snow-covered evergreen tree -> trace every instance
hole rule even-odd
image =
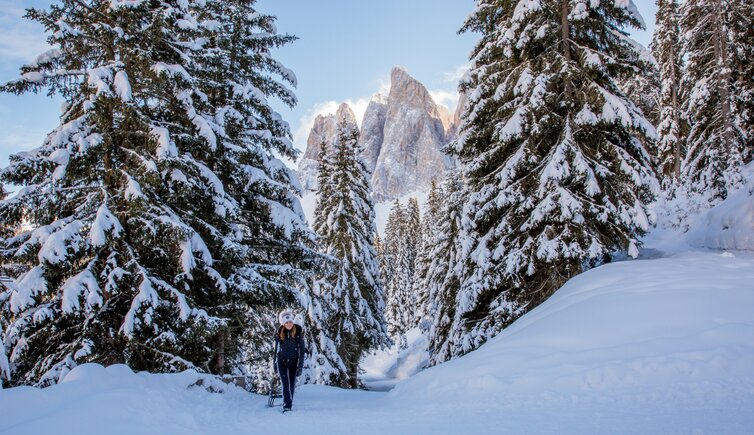
[[[7,221],[0,221],[0,240],[7,238],[11,233],[11,228]],[[0,183],[0,201],[4,200],[8,195],[2,183]],[[2,269],[0,269],[0,275],[4,275]]]
[[[680,47],[679,6],[677,0],[657,0],[656,26],[652,44],[652,53],[658,64],[661,84],[660,97],[659,119],[657,130],[658,135],[657,148],[657,157],[658,175],[662,177],[663,186],[667,188],[672,182],[677,183],[680,179],[680,173],[682,154],[681,101],[679,95],[680,83],[682,71],[682,60]]]
[[[324,253],[337,259],[339,263],[331,274],[319,283],[323,309],[329,312],[321,317],[326,319],[327,334],[334,342],[341,360],[346,369],[345,376],[338,378],[338,373],[333,369],[329,382],[354,388],[358,386],[358,365],[363,353],[388,343],[384,315],[385,309],[382,284],[373,239],[375,232],[375,215],[371,198],[368,171],[363,161],[359,157],[358,126],[343,119],[338,124],[333,154],[326,170],[329,174],[329,180],[320,179],[321,189],[327,189],[328,195],[319,197],[317,214],[321,217],[318,233]]]
[[[414,268],[418,254],[418,250],[421,245],[422,230],[421,213],[417,198],[412,197],[408,199],[406,210],[406,219],[404,232],[406,235],[410,249],[408,253],[410,256],[409,260]]]
[[[0,338],[0,389],[2,389],[7,381],[11,379],[11,374],[10,365],[8,359],[6,355],[5,346],[1,335]],[[3,326],[4,322],[0,322],[0,326]]]
[[[420,238],[418,201],[412,198],[405,207],[396,199],[388,217],[380,262],[384,277],[387,301],[386,306],[386,319],[389,333],[392,338],[399,338],[415,325],[416,296],[413,291],[413,284],[418,246]]]
[[[308,306],[305,331],[310,354],[304,368],[303,381],[312,383],[336,385],[345,384],[348,378],[348,370],[340,356],[338,346],[333,339],[337,335],[331,335],[334,322],[331,316],[336,315],[338,307],[337,301],[333,299],[332,286],[328,281],[339,269],[340,263],[339,259],[332,257],[322,259],[318,275],[312,286],[312,299]],[[330,211],[326,205],[333,206],[329,201],[333,198],[333,192],[332,163],[330,156],[329,144],[324,139],[320,145],[318,172],[317,176],[318,196],[319,200],[314,212],[313,228],[317,234],[325,234],[329,229],[328,215]]]
[[[732,74],[733,64],[731,53],[730,31],[727,12],[731,7],[730,0],[688,0],[681,6],[681,28],[685,37],[683,55],[687,62],[683,76],[682,87],[684,104],[683,113],[690,127],[686,138],[687,153],[682,165],[682,173],[690,191],[706,196],[711,201],[724,199],[730,190],[736,188],[742,181],[741,170],[745,145],[745,139],[738,123],[740,119],[734,97],[735,91]]]
[[[375,232],[374,240],[375,252],[377,256],[378,259],[381,258],[383,247],[382,239],[379,235],[379,232]],[[380,269],[381,277],[382,275],[382,269]],[[383,278],[383,285],[384,283],[384,276]]]
[[[635,47],[640,56],[642,62],[634,74],[629,74],[625,80],[619,83],[619,87],[628,99],[635,103],[652,125],[658,125],[660,117],[660,95],[661,87],[660,76],[657,63],[652,55],[642,46],[636,43]]]
[[[754,160],[754,18],[754,2],[747,0],[730,0],[727,11],[729,18],[730,35],[731,40],[732,76],[735,89],[734,93],[737,109],[736,114],[739,127],[745,140],[746,148],[743,157],[744,163],[748,163]]]
[[[424,284],[428,293],[428,325],[427,332],[430,356],[429,363],[433,365],[446,361],[452,356],[451,351],[454,347],[450,340],[451,325],[455,316],[458,292],[460,284],[460,275],[457,267],[461,261],[458,255],[461,250],[459,244],[464,197],[463,185],[458,170],[448,171],[441,187],[441,203],[434,222],[431,241],[427,247],[427,255],[430,261]]]
[[[428,277],[429,270],[433,260],[431,253],[441,224],[443,193],[437,182],[432,180],[423,216],[421,220],[421,241],[417,250],[413,283],[413,293],[416,299],[416,307],[414,313],[414,324],[419,325],[423,330],[427,330],[431,321],[429,312],[430,302],[429,296],[430,284]]]
[[[395,198],[386,223],[384,241],[381,245],[379,260],[380,272],[384,284],[386,303],[385,317],[386,321],[388,334],[392,337],[396,335],[396,330],[400,329],[400,322],[403,315],[400,311],[401,305],[398,301],[400,293],[400,283],[398,271],[398,254],[401,248],[402,242],[400,236],[400,227],[403,220],[404,211],[398,199]]]
[[[461,30],[481,32],[482,37],[473,50],[470,78],[461,85],[469,97],[463,117],[460,138],[451,150],[462,162],[467,188],[461,258],[465,264],[451,331],[452,355],[462,354],[477,347],[523,313],[546,299],[568,279],[593,264],[608,260],[615,251],[627,251],[632,257],[638,254],[638,237],[649,227],[646,208],[656,184],[648,153],[642,144],[645,136],[654,137],[654,129],[635,104],[620,91],[617,82],[624,81],[640,67],[639,55],[624,28],[643,25],[633,2],[553,1],[522,1],[512,4],[481,0]]]
[[[328,145],[327,141],[323,140],[320,144],[320,151],[318,155],[317,189],[318,205],[315,209],[313,220],[313,228],[316,234],[321,234],[326,230],[327,224],[327,208],[322,206],[325,201],[329,201],[333,197],[332,170],[332,162],[330,161]]]
[[[139,370],[170,371],[192,367],[209,372],[243,371],[267,363],[277,308],[305,299],[295,285],[305,283],[304,271],[313,257],[313,238],[298,202],[296,178],[273,153],[295,158],[289,127],[267,102],[273,96],[292,106],[296,98],[286,83],[295,85],[296,77],[269,54],[271,49],[293,41],[294,37],[277,34],[273,17],[255,12],[252,1],[62,1],[46,10],[29,10],[28,17],[46,26],[53,49],[22,69],[22,78],[4,85],[1,91],[17,93],[47,89],[66,98],[61,123],[35,151],[13,155],[0,178],[26,187],[0,204],[0,217],[16,227],[26,218],[35,229],[2,240],[5,261],[23,261],[30,270],[16,279],[15,289],[3,303],[13,315],[4,340],[12,353],[13,383],[51,384],[80,362],[125,363]]]
[[[5,386],[3,385],[11,379],[11,373],[10,364],[7,355],[8,353],[4,341],[2,331],[6,330],[11,316],[7,309],[7,305],[5,301],[10,295],[10,286],[12,286],[11,282],[7,281],[7,277],[3,276],[3,271],[0,269],[0,390]],[[0,186],[0,199],[4,197],[4,192],[1,183]],[[0,227],[0,231],[2,231],[2,227]]]
[[[339,347],[331,333],[332,325],[334,325],[333,316],[336,316],[337,304],[332,297],[332,288],[324,278],[315,279],[310,292],[312,299],[305,304],[307,308],[304,321],[300,324],[305,326],[304,332],[307,346],[307,357],[304,363],[301,379],[302,383],[311,383],[331,385],[346,385],[348,377],[348,370],[339,353]],[[319,266],[323,276],[337,268],[338,261],[325,261]],[[275,376],[274,370],[270,375]]]

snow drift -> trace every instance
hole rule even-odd
[[[536,403],[604,398],[663,403],[667,399],[673,399],[675,405],[686,403],[700,405],[735,396],[735,391],[752,399],[754,383],[754,263],[752,257],[737,258],[732,254],[688,253],[672,258],[614,263],[587,272],[572,279],[551,298],[474,352],[421,373],[397,386],[391,395],[400,400],[430,396],[439,400],[476,400],[482,391],[495,401],[527,400]]]
[[[729,249],[754,251],[754,177],[751,177],[748,183],[736,191],[730,194],[728,198],[716,206],[704,212],[695,218],[687,235],[687,241],[691,246],[715,249]]]

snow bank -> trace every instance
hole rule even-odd
[[[427,338],[418,327],[406,332],[403,344],[401,339],[390,348],[367,355],[360,363],[360,368],[365,372],[359,377],[368,389],[375,391],[387,391],[393,388],[397,383],[414,375],[427,367],[429,358]]]
[[[692,223],[687,235],[688,244],[695,247],[725,250],[743,250],[754,251],[754,178],[746,186],[729,195],[725,201],[699,215]]]
[[[754,424],[754,319],[754,256],[735,257],[731,254],[687,253],[672,258],[614,263],[591,270],[572,279],[550,299],[523,317],[476,351],[423,372],[398,385],[389,395],[398,403],[421,403],[430,398],[432,403],[472,404],[479,409],[488,408],[504,413],[519,408],[540,409],[538,419],[547,419],[546,409],[572,408],[574,414],[603,412],[603,417],[618,412],[648,414],[618,430],[605,427],[603,433],[693,433],[751,433]],[[601,433],[599,429],[586,427],[572,433]]]
[[[211,403],[214,398],[223,396],[222,401],[238,400],[249,394],[239,388],[225,385],[226,393],[222,395],[209,393],[202,387],[188,387],[203,378],[208,384],[210,378],[191,370],[176,374],[163,374],[135,373],[125,365],[114,365],[106,368],[97,364],[86,364],[74,368],[58,385],[42,390],[30,387],[20,387],[0,391],[0,404],[3,411],[0,421],[0,433],[21,434],[107,434],[111,435],[204,433],[191,414],[197,403]]]

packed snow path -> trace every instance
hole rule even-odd
[[[192,372],[170,375],[134,374],[125,366],[84,365],[72,371],[60,385],[42,390],[26,387],[0,391],[0,434],[168,434],[369,433],[652,434],[752,434],[754,427],[754,254],[687,252],[669,258],[621,262],[599,267],[572,279],[547,302],[535,309],[475,352],[408,378],[389,392],[351,391],[314,385],[301,386],[294,400],[294,412],[282,415],[277,408],[265,408],[266,398],[235,389],[225,394],[211,394],[200,388],[186,389],[198,376]]]

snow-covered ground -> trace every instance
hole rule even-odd
[[[749,191],[731,199],[739,202],[735,208],[726,203],[698,218],[687,235],[660,231],[648,238],[644,259],[614,263],[590,270],[572,279],[551,298],[476,351],[404,379],[390,392],[352,391],[313,385],[301,386],[294,401],[294,412],[283,415],[265,406],[266,398],[233,388],[223,394],[209,393],[199,387],[186,388],[200,377],[192,372],[170,375],[134,374],[125,366],[84,365],[73,370],[61,384],[43,390],[27,387],[0,390],[0,434],[263,434],[270,433],[345,434],[422,433],[599,434],[754,434],[754,251],[733,251],[727,236],[732,231],[747,239],[754,231],[751,205],[754,198]],[[414,372],[421,363],[421,341],[412,336],[407,350],[376,355],[365,361],[365,380],[388,381]]]
[[[61,384],[42,390],[28,387],[0,390],[0,434],[218,434],[283,432],[292,433],[424,433],[695,434],[751,434],[754,427],[754,255],[739,253],[688,252],[667,258],[621,262],[597,268],[572,279],[556,295],[475,352],[410,377],[390,392],[352,391],[313,385],[302,386],[294,401],[294,413],[286,415],[265,407],[266,398],[235,389],[224,394],[211,394],[200,388],[186,388],[199,377],[191,372],[173,375],[135,374],[123,366],[84,365],[73,370]]]
[[[398,383],[419,372],[427,367],[429,358],[428,348],[428,340],[418,327],[408,331],[405,335],[405,343],[397,340],[391,348],[375,352],[366,356],[360,363],[360,367],[364,372],[360,377],[361,382],[370,390],[377,391],[389,391]]]

